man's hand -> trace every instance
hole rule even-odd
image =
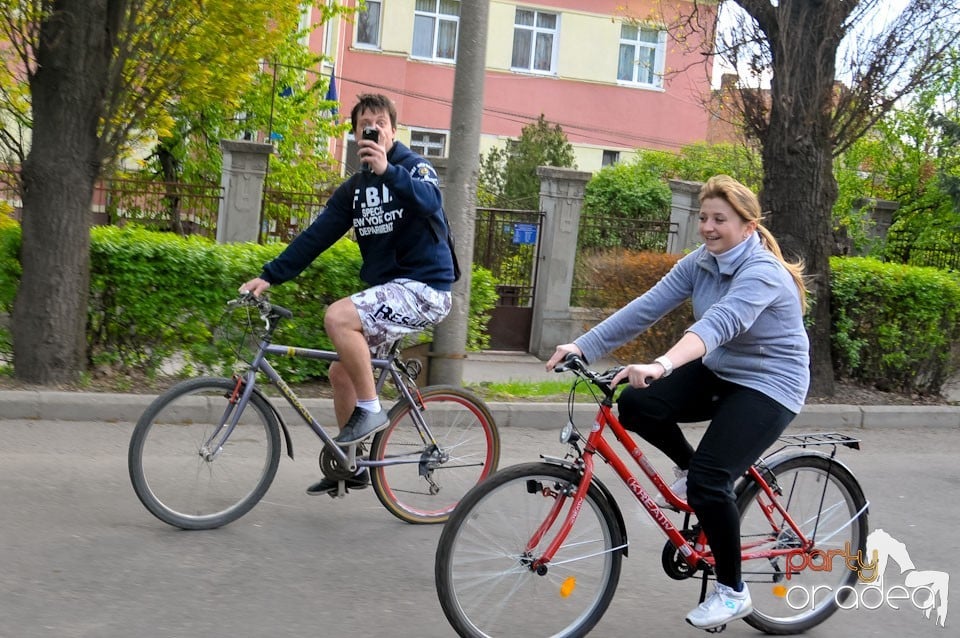
[[[247,293],[251,293],[256,297],[258,297],[270,287],[270,283],[260,278],[255,278],[240,286],[239,291],[242,294]]]
[[[386,151],[379,143],[371,140],[361,139],[357,141],[358,147],[358,155],[361,162],[366,164],[375,175],[382,175],[386,171],[389,165],[386,156]]]

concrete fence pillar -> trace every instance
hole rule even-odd
[[[871,249],[885,242],[889,229],[892,224],[895,211],[900,207],[898,202],[873,198],[862,198],[853,201],[853,209],[864,213],[874,222],[867,230],[867,246],[860,252],[867,255]]]
[[[269,157],[273,150],[272,144],[233,140],[221,140],[220,145],[223,155],[221,184],[223,188],[223,196],[219,207],[216,238],[217,243],[248,242],[257,242],[259,237],[261,208],[264,184]]]
[[[558,344],[566,343],[583,332],[582,324],[575,319],[569,304],[572,287],[579,226],[585,186],[593,174],[566,168],[538,167],[537,174],[541,179],[540,208],[545,213],[541,231],[542,235],[537,273],[529,351],[541,359],[548,359]]]
[[[700,241],[698,229],[698,220],[700,207],[699,200],[699,193],[703,183],[680,180],[668,180],[672,195],[670,222],[677,225],[678,233],[668,235],[667,253],[684,253],[697,247]]]

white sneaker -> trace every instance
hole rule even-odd
[[[686,500],[687,494],[687,470],[682,470],[678,467],[674,467],[675,481],[669,486],[671,491],[682,500]],[[667,502],[663,495],[658,493],[654,500],[659,507],[676,510],[675,507]]]
[[[714,592],[702,603],[686,616],[686,621],[697,628],[704,629],[711,629],[750,615],[753,610],[752,601],[746,584],[742,591],[738,592],[731,587],[715,582]]]

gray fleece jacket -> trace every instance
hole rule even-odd
[[[721,263],[702,246],[684,257],[651,289],[574,341],[588,361],[593,361],[640,334],[688,298],[692,300],[695,322],[687,329],[698,335],[707,347],[702,363],[721,378],[759,391],[797,414],[803,407],[809,383],[809,342],[804,326],[798,290],[789,272],[760,242],[757,233],[753,233],[738,256],[731,263]]]

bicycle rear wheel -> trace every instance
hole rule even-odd
[[[868,530],[866,504],[862,490],[854,477],[843,465],[819,454],[807,453],[772,463],[764,474],[765,480],[780,491],[777,498],[806,538],[814,541],[813,550],[801,551],[797,536],[778,511],[770,511],[770,501],[755,481],[749,481],[737,501],[741,516],[741,540],[744,552],[796,548],[796,552],[777,558],[763,558],[743,561],[743,580],[749,584],[755,612],[744,620],[756,629],[771,634],[791,634],[804,632],[826,620],[850,594],[858,579],[858,572],[848,568],[844,556],[864,556]]]
[[[531,565],[554,539],[573,501],[571,494],[582,487],[580,474],[573,469],[544,463],[528,463],[501,470],[469,492],[454,511],[441,534],[436,556],[435,577],[439,600],[449,622],[461,637],[526,636],[576,637],[586,635],[600,619],[612,600],[619,579],[624,541],[614,512],[599,488],[590,484],[577,520],[551,562],[541,571],[532,570]],[[535,547],[526,549],[558,503],[561,507],[549,530],[542,534]]]
[[[212,450],[212,437],[231,416],[236,406],[228,401],[236,385],[234,380],[223,378],[200,378],[181,382],[156,399],[143,414],[134,429],[128,452],[128,469],[134,490],[145,507],[161,521],[183,529],[212,529],[234,521],[250,510],[265,494],[277,472],[281,448],[279,425],[273,411],[263,398],[254,393],[231,436],[221,450]]]
[[[372,485],[380,501],[392,514],[409,523],[443,523],[466,492],[497,469],[500,453],[500,439],[493,417],[484,403],[467,390],[450,386],[431,386],[419,390],[423,409],[403,399],[390,410],[388,427],[373,438],[369,459],[376,461],[392,461],[389,465],[371,468]],[[417,413],[425,420],[433,437],[433,442],[415,419]]]

